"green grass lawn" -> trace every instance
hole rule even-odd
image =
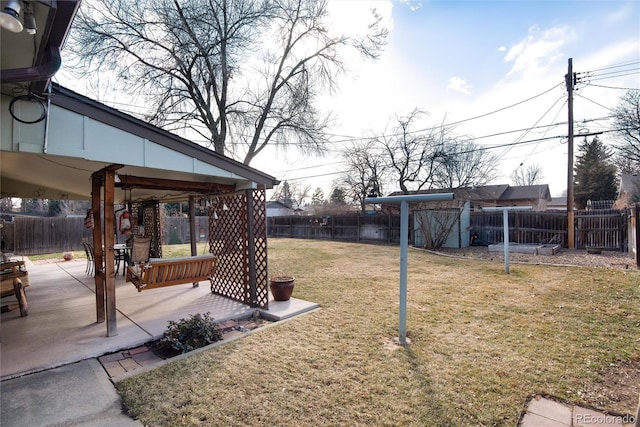
[[[168,364],[116,384],[129,413],[148,426],[324,425],[441,426],[513,426],[531,394],[548,394],[569,402],[630,414],[635,413],[634,402],[600,394],[606,373],[620,365],[640,360],[639,334],[640,318],[640,271],[512,264],[510,274],[505,274],[503,264],[441,257],[416,250],[409,251],[408,304],[407,331],[412,344],[404,348],[392,345],[398,331],[399,248],[395,247],[306,240],[269,239],[268,255],[271,274],[288,274],[296,276],[294,297],[319,303],[321,310],[272,326],[225,345]]]
[[[162,249],[164,258],[171,258],[187,256],[191,256],[191,251],[190,244],[180,244],[178,245],[163,245]],[[28,256],[30,260],[35,261],[50,259],[62,259],[64,254],[68,252],[73,253],[74,258],[79,258],[86,259],[85,251],[79,251],[71,251],[34,255],[30,255]],[[208,242],[199,242],[197,245],[197,250],[198,254],[203,254],[208,253]]]

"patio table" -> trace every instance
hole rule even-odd
[[[131,251],[131,247],[124,243],[114,244],[115,257],[116,263],[115,274],[117,277],[119,270],[121,260],[123,264],[122,272],[123,276],[125,274],[126,268],[129,263]]]

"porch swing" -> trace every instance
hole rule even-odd
[[[134,284],[138,291],[183,284],[192,283],[196,286],[198,282],[206,280],[212,282],[217,264],[217,258],[213,254],[209,254],[167,259],[149,257],[151,238],[135,236],[132,242],[131,265],[127,267],[125,280]]]

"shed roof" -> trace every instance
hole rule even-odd
[[[550,191],[548,185],[517,186],[508,186],[500,198],[502,200],[529,200],[540,199],[551,200]]]
[[[549,188],[547,184],[542,185],[524,186],[510,186],[507,184],[500,184],[498,185],[491,185],[450,189],[433,189],[410,192],[410,194],[427,194],[454,193],[454,200],[459,200],[496,202],[501,201],[505,202],[515,200],[541,199],[551,200]],[[395,192],[389,195],[397,195],[402,194],[401,192]]]

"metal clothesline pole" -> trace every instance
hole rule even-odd
[[[505,268],[505,272],[508,273],[510,272],[509,259],[509,232],[508,211],[517,211],[532,210],[532,206],[513,206],[509,207],[484,207],[483,210],[488,211],[503,211],[503,248]]]
[[[408,246],[409,202],[438,201],[453,200],[454,196],[453,193],[442,193],[440,194],[425,194],[403,195],[380,197],[369,197],[364,200],[365,203],[379,204],[383,203],[394,204],[400,204],[400,269],[399,298],[399,342],[403,345],[407,345],[406,336],[407,286],[407,270]]]

